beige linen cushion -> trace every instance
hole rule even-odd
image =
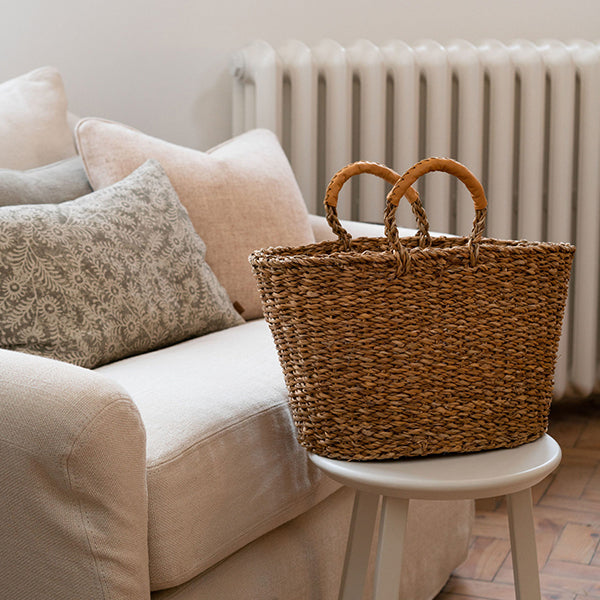
[[[147,472],[149,512],[148,532],[151,588],[162,589],[183,583],[274,528],[304,512],[338,489],[339,485],[322,474],[307,458],[307,454],[295,440],[295,431],[288,406],[287,390],[269,329],[265,321],[260,319],[163,349],[103,366],[96,371],[121,384],[139,409],[147,434]]]
[[[205,248],[162,168],[156,161],[148,161],[124,180],[81,198],[64,203],[0,207],[0,347],[37,354],[90,368],[124,357],[172,344],[195,336],[240,324],[243,320],[234,309],[226,293],[204,260]]]
[[[206,259],[232,300],[244,307],[243,318],[250,319],[262,316],[260,299],[247,257],[256,248],[281,245],[293,246],[314,242],[305,205],[289,163],[275,135],[268,130],[253,130],[205,152],[182,147],[144,134],[121,124],[98,119],[85,119],[79,122],[75,132],[78,147],[92,187],[97,189],[113,184],[127,175],[149,158],[157,159],[163,166],[198,232],[207,245]]]
[[[67,100],[62,78],[54,67],[43,67],[0,84],[0,167],[20,170],[33,168],[58,161],[76,154],[72,133],[67,122]]]

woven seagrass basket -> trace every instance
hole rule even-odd
[[[361,162],[350,165],[333,176],[325,197],[327,219],[339,240],[292,248],[267,248],[252,253],[250,262],[260,290],[265,316],[275,341],[289,393],[290,406],[299,442],[309,451],[330,458],[352,460],[392,459],[443,453],[467,452],[517,446],[537,439],[546,431],[553,388],[553,376],[574,249],[570,244],[483,239],[487,203],[481,184],[466,167],[447,158],[422,160],[402,176],[376,163]],[[422,175],[431,171],[444,171],[458,177],[471,192],[476,212],[470,237],[430,237],[426,215],[416,192],[410,186]],[[386,201],[384,238],[351,238],[337,219],[337,195],[347,178],[363,172],[373,173],[395,184]],[[399,238],[395,217],[396,206],[406,193],[420,228],[414,237]]]

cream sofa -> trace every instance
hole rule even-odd
[[[322,475],[309,461],[295,439],[282,373],[267,325],[252,313],[244,323],[88,369],[26,351],[0,350],[0,597],[13,600],[58,599],[332,600],[336,599],[354,494]],[[414,502],[410,509],[401,599],[422,600],[433,598],[466,555],[473,510],[472,502]],[[36,167],[75,155],[72,138],[63,134],[68,120],[62,79],[51,69],[26,79],[10,82],[9,91],[34,85],[28,100],[12,101],[0,85],[0,119],[9,116],[19,143],[0,142],[0,165],[16,171]],[[87,174],[95,190],[93,160],[106,163],[78,138]],[[306,217],[317,240],[331,235],[323,218]],[[380,234],[378,226],[347,224],[353,234]],[[289,241],[289,223],[282,222],[281,242]],[[226,226],[219,231],[219,239],[235,234]],[[41,121],[28,132],[24,126],[36,117]],[[229,273],[214,269],[220,280],[226,281]],[[124,157],[115,159],[127,169]],[[207,238],[207,260],[212,247]]]

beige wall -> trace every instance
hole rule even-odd
[[[0,81],[47,63],[57,66],[62,71],[73,112],[83,115],[94,115],[119,120],[167,140],[205,149],[229,137],[231,130],[231,82],[228,70],[230,53],[253,39],[262,38],[276,45],[292,37],[311,44],[327,36],[345,44],[364,37],[378,43],[397,38],[411,43],[427,37],[443,43],[458,37],[474,42],[487,38],[510,39],[600,39],[600,2],[596,0],[374,0],[249,0],[27,0],[2,0],[0,47]]]

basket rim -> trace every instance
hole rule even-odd
[[[350,250],[343,250],[340,240],[331,240],[299,246],[275,246],[258,249],[252,252],[249,257],[250,264],[257,265],[263,262],[278,263],[302,262],[304,264],[322,264],[332,262],[379,261],[395,257],[386,237],[352,237]],[[480,253],[502,249],[503,252],[526,254],[533,254],[541,252],[555,252],[569,254],[575,253],[575,246],[566,242],[558,242],[518,240],[504,240],[493,238],[482,238],[479,247]],[[469,237],[441,236],[432,237],[432,246],[421,249],[418,245],[420,239],[418,235],[400,238],[400,242],[411,247],[408,248],[411,257],[415,259],[435,258],[439,255],[461,255],[468,250]]]

